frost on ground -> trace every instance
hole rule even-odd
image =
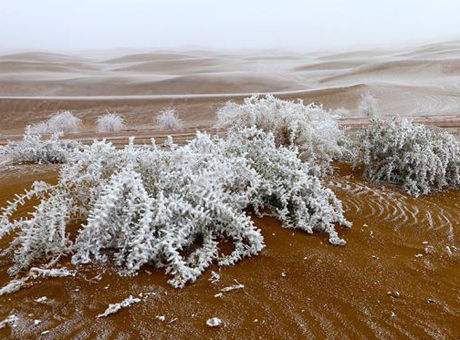
[[[311,174],[314,164],[301,162],[297,148],[277,145],[274,135],[255,128],[243,128],[231,132],[227,138],[214,138],[200,133],[187,145],[180,147],[171,142],[165,149],[154,144],[138,146],[131,144],[120,150],[110,143],[102,141],[72,149],[61,169],[56,186],[37,181],[28,192],[9,203],[0,216],[0,238],[13,234],[13,240],[2,256],[11,256],[14,262],[8,273],[14,275],[39,263],[48,265],[61,256],[70,254],[74,265],[113,260],[122,275],[135,275],[144,264],[151,264],[166,271],[172,277],[169,281],[174,287],[183,287],[186,283],[195,281],[213,261],[221,266],[231,265],[244,258],[258,254],[264,246],[262,234],[253,224],[247,209],[253,210],[259,216],[269,214],[278,218],[286,228],[300,229],[310,233],[317,231],[328,233],[331,244],[345,244],[335,231],[335,223],[350,227],[343,214],[342,205],[333,192],[322,185],[319,179]],[[38,203],[29,218],[14,220],[15,211],[31,199],[37,199]],[[233,242],[234,250],[228,255],[220,255],[218,245],[222,238]],[[84,220],[76,232],[69,227],[75,219]]]
[[[212,327],[217,327],[221,325],[222,324],[222,320],[216,317],[215,317],[208,319],[206,322],[207,326]]]
[[[108,308],[101,314],[97,314],[97,318],[106,317],[112,314],[116,313],[123,308],[126,308],[136,303],[142,302],[140,298],[134,298],[134,297],[130,295],[130,296],[122,301],[123,302],[113,304],[109,304]]]
[[[62,268],[46,269],[34,267],[30,269],[28,274],[20,279],[15,279],[11,280],[8,284],[1,288],[0,289],[0,296],[3,295],[15,293],[28,285],[28,281],[42,277],[60,277],[75,276],[76,271],[71,271],[66,268]]]
[[[46,269],[34,267],[30,269],[29,274],[31,276],[34,278],[41,277],[62,277],[75,276],[76,272],[72,270],[68,270],[67,268],[60,268]]]
[[[414,196],[427,194],[447,188],[460,188],[460,143],[454,136],[440,129],[430,128],[420,124],[413,123],[407,119],[396,116],[388,119],[383,119],[376,117],[372,118],[369,126],[361,131],[357,140],[357,146],[359,150],[359,163],[363,164],[365,168],[364,176],[371,180],[388,182],[400,185],[408,193]]]
[[[244,289],[246,287],[242,284],[241,284],[235,280],[236,284],[222,288],[219,293],[215,294],[214,297],[223,297],[223,293],[226,293],[231,291],[236,290]]]
[[[12,326],[16,326],[15,325],[18,320],[18,317],[16,315],[12,314],[5,319],[1,321],[0,322],[0,330],[4,328],[4,327],[8,325]]]
[[[8,284],[1,288],[0,289],[0,296],[14,293],[20,290],[24,287],[25,283],[25,281],[23,280],[13,280],[8,283]]]

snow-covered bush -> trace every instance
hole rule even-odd
[[[414,196],[431,193],[447,187],[460,188],[460,143],[448,132],[438,129],[429,128],[420,124],[415,124],[406,119],[397,116],[385,120],[378,118],[371,119],[369,126],[360,132],[357,142],[359,150],[359,160],[365,167],[365,176],[372,180],[380,180],[401,185],[405,191]]]
[[[233,132],[225,139],[215,139],[200,133],[185,146],[180,147],[170,142],[166,148],[154,144],[139,146],[131,144],[120,150],[104,141],[82,146],[70,153],[68,162],[63,165],[56,186],[37,181],[29,191],[11,201],[0,216],[0,238],[13,233],[13,240],[4,255],[12,254],[14,263],[9,272],[13,275],[35,264],[50,262],[63,255],[70,254],[75,265],[113,259],[122,274],[136,274],[145,263],[163,268],[173,277],[169,282],[176,287],[183,287],[187,282],[196,280],[212,262],[222,265],[230,265],[245,257],[258,254],[264,246],[262,234],[253,224],[247,210],[252,207],[258,215],[265,211],[278,217],[285,227],[296,228],[309,232],[318,231],[328,232],[331,244],[344,244],[334,229],[335,222],[348,226],[340,202],[330,190],[323,187],[316,177],[309,175],[309,165],[300,161],[294,148],[276,147],[274,136],[254,128]],[[40,201],[29,219],[14,220],[14,214],[18,207],[34,197]],[[228,254],[220,254],[218,246],[221,239],[233,241],[233,250]],[[74,229],[76,219],[84,222]]]
[[[108,113],[99,117],[98,116],[96,123],[98,132],[117,132],[121,131],[124,127],[124,121],[122,117],[116,114],[112,113]]]
[[[0,163],[3,164],[39,163],[64,163],[67,159],[69,153],[80,145],[78,142],[67,140],[61,140],[58,134],[54,134],[48,139],[44,139],[38,134],[32,134],[28,128],[21,141],[9,141],[7,145],[3,147],[0,147]]]
[[[376,98],[368,91],[362,94],[361,95],[361,100],[359,106],[359,113],[364,116],[367,117],[373,117],[377,115],[378,113],[378,107]]]
[[[178,118],[176,110],[174,108],[170,108],[168,109],[162,110],[159,114],[157,118],[157,124],[159,128],[163,129],[172,130],[176,130],[181,129],[183,125],[182,121]]]
[[[45,134],[64,133],[79,132],[82,123],[80,119],[76,117],[69,111],[63,111],[57,113],[50,117],[47,121],[36,124],[31,125],[27,127],[30,132],[34,134]]]
[[[342,144],[345,138],[343,131],[339,128],[336,115],[332,112],[325,110],[322,106],[314,104],[305,105],[301,100],[293,101],[282,100],[270,95],[265,96],[253,96],[245,99],[242,104],[228,102],[218,110],[218,120],[216,126],[220,128],[233,129],[239,129],[253,126],[264,131],[273,133],[277,145],[293,145],[298,147],[301,159],[317,166],[316,171],[317,175],[327,172],[330,168],[330,164],[333,159],[342,157],[346,151]]]

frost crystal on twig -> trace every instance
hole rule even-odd
[[[18,320],[19,319],[16,315],[12,314],[5,319],[1,321],[0,322],[0,329],[2,329],[7,325],[14,326]]]
[[[136,303],[142,302],[140,301],[142,300],[138,298],[134,298],[131,294],[130,296],[122,301],[123,302],[113,304],[109,304],[108,308],[101,314],[97,314],[97,318],[106,317],[112,314],[116,313],[123,308],[126,308]]]
[[[24,287],[26,282],[23,280],[13,280],[8,283],[8,284],[1,288],[0,289],[0,296],[14,293],[20,290]]]

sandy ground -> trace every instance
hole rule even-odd
[[[338,227],[339,235],[347,240],[347,246],[338,247],[328,244],[326,235],[317,233],[313,235],[282,228],[279,222],[270,218],[254,219],[265,239],[266,247],[259,255],[239,262],[231,267],[218,268],[214,266],[194,283],[178,290],[168,285],[165,273],[146,265],[136,277],[120,277],[111,265],[81,266],[76,277],[34,280],[30,286],[14,294],[0,297],[0,321],[12,313],[19,317],[17,327],[0,329],[0,337],[35,338],[45,331],[50,338],[175,338],[186,339],[213,338],[217,339],[240,338],[278,339],[283,338],[425,338],[458,339],[460,332],[459,318],[460,252],[451,246],[459,247],[460,191],[452,191],[414,199],[391,187],[365,183],[358,173],[343,165],[337,165],[336,174],[324,182],[343,202],[347,219],[354,222],[350,231]],[[0,205],[37,179],[55,182],[56,170],[47,166],[18,166],[0,174]],[[139,294],[151,294],[140,303],[107,318],[96,318],[108,305]],[[0,287],[10,280],[6,273],[9,261],[0,261]],[[244,289],[227,292],[221,297],[214,297],[221,289],[235,284],[235,280],[244,285]],[[206,319],[217,316],[225,322],[220,328],[212,329],[206,326]],[[220,272],[221,280],[214,284],[210,282],[211,269]],[[62,265],[69,266],[69,259],[63,259]],[[45,296],[46,302],[34,301]],[[42,321],[35,326],[34,320]],[[1,240],[0,247],[6,246]]]

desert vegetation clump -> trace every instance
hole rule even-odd
[[[75,116],[69,111],[63,111],[54,114],[46,121],[31,125],[27,127],[30,133],[35,134],[59,134],[76,132],[80,131],[82,120]]]
[[[375,117],[370,120],[370,125],[361,131],[357,140],[357,147],[359,151],[358,162],[364,165],[365,170],[364,174],[369,180],[383,181],[400,185],[408,193],[414,196],[427,194],[447,188],[460,188],[460,143],[454,137],[446,131],[413,123],[410,120],[396,116],[386,119]]]
[[[305,105],[301,100],[295,101],[283,100],[270,95],[264,96],[254,96],[244,99],[243,103],[227,102],[218,112],[217,127],[228,129],[241,129],[247,127],[254,127],[273,134],[276,145],[291,146],[297,147],[299,151],[299,157],[304,161],[310,163],[316,175],[322,175],[330,170],[331,162],[336,159],[345,157],[348,150],[344,147],[346,136],[340,128],[337,121],[338,115],[334,112],[326,110],[320,105],[314,104]]]
[[[22,140],[14,141],[9,141],[7,145],[0,148],[0,164],[15,164],[32,163],[39,164],[62,163],[66,162],[68,156],[71,151],[79,147],[79,142],[68,140],[61,140],[58,133],[51,135],[50,138],[45,139],[40,134],[32,133],[29,127],[27,128]]]
[[[367,117],[373,117],[377,116],[379,112],[377,100],[371,93],[370,91],[367,91],[361,94],[361,100],[359,106],[359,113],[364,116]]]
[[[109,132],[117,132],[121,131],[124,127],[124,121],[122,117],[114,113],[109,112],[97,118],[96,123],[97,127],[97,131],[102,133]]]
[[[181,119],[179,118],[175,109],[176,108],[167,108],[169,109],[165,109],[160,112],[157,118],[157,125],[160,129],[173,130],[177,130],[182,128],[183,127],[183,123]]]
[[[249,211],[253,210],[257,215],[270,214],[280,219],[284,227],[300,229],[310,233],[317,231],[328,233],[331,244],[345,244],[335,229],[335,224],[351,226],[344,216],[341,204],[332,191],[322,186],[318,178],[310,174],[310,164],[300,161],[297,148],[277,146],[274,135],[253,127],[234,130],[225,138],[213,138],[206,134],[198,133],[194,139],[184,146],[179,146],[170,141],[167,146],[129,144],[122,149],[117,149],[109,142],[99,141],[72,149],[61,167],[57,184],[53,185],[38,181],[24,195],[19,195],[4,208],[0,218],[0,238],[10,235],[12,240],[1,255],[12,257],[11,275],[15,275],[37,264],[48,266],[63,256],[70,256],[74,265],[112,260],[123,275],[135,275],[145,263],[165,269],[171,278],[169,282],[176,287],[183,287],[186,283],[195,281],[213,261],[221,266],[231,265],[243,258],[257,255],[265,247],[261,231],[254,226]],[[35,198],[38,202],[29,218],[15,218],[16,209]],[[232,241],[233,250],[225,254],[218,249],[221,239]]]

